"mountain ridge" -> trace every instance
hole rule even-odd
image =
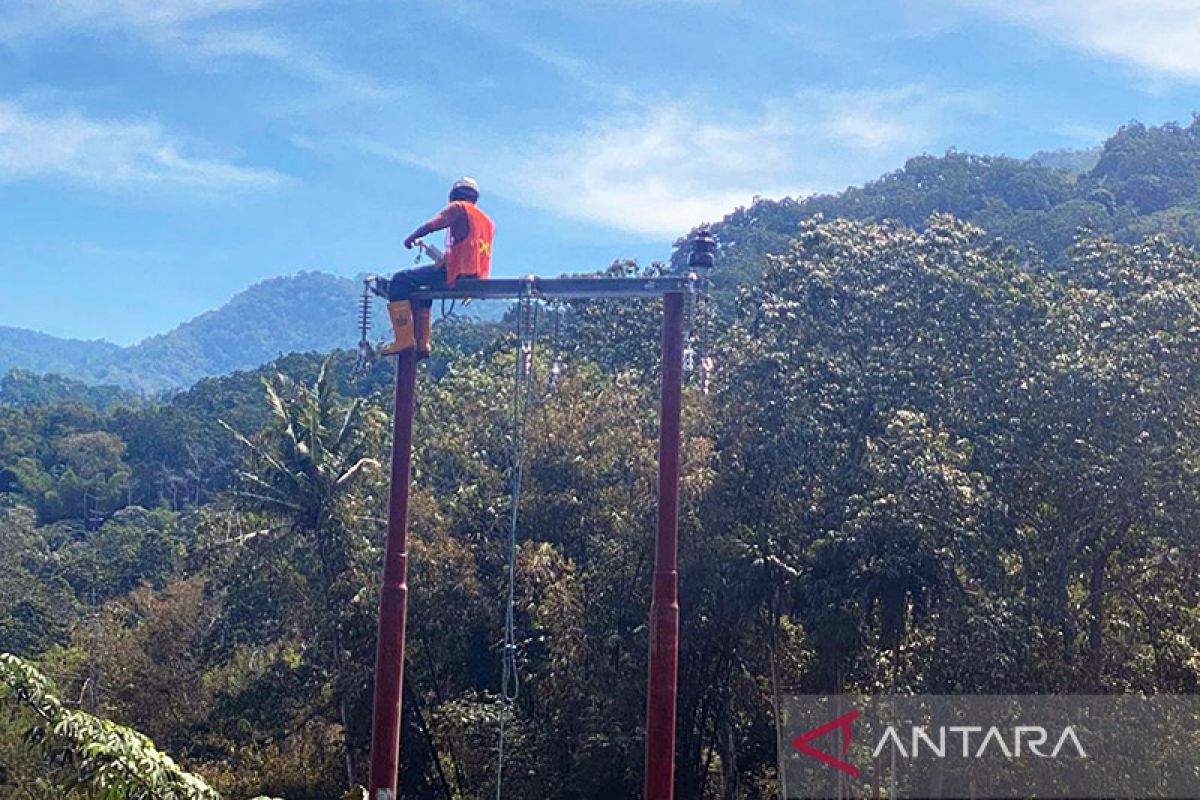
[[[1135,121],[1121,127],[1097,150],[1038,153],[1028,159],[979,155],[950,150],[941,156],[914,155],[899,169],[836,194],[817,194],[802,198],[758,199],[709,226],[722,247],[713,281],[721,305],[728,309],[739,288],[756,281],[763,271],[763,254],[783,252],[801,221],[817,216],[872,222],[890,221],[920,229],[933,214],[949,214],[980,227],[991,238],[1019,249],[1023,262],[1058,270],[1068,262],[1068,252],[1082,231],[1131,243],[1156,234],[1192,247],[1200,247],[1200,120],[1198,116],[1186,127],[1173,122],[1151,128]],[[674,264],[683,260],[676,252]]]
[[[124,347],[102,340],[69,339],[21,328],[0,326],[0,376],[16,371],[44,375],[58,375],[92,386],[108,386],[145,395],[188,388],[201,379],[254,368],[288,354],[355,348],[359,337],[359,311],[362,288],[361,278],[352,279],[318,271],[302,271],[260,281],[234,294],[227,302],[163,332]],[[482,320],[499,320],[508,306],[501,301],[487,301],[456,309],[456,316]],[[382,302],[373,298],[369,336],[374,341],[384,338],[390,330]]]
[[[106,360],[121,349],[118,345],[102,340],[85,340],[59,337],[39,331],[9,326],[0,326],[0,371],[18,368],[44,373],[60,372],[73,368],[83,356],[94,359]]]
[[[781,252],[803,219],[819,215],[870,221],[892,220],[919,228],[932,213],[949,213],[983,228],[989,235],[1023,251],[1027,260],[1052,267],[1062,262],[1081,228],[1128,242],[1159,233],[1188,245],[1200,246],[1200,120],[1195,118],[1187,127],[1172,122],[1153,128],[1132,121],[1096,148],[1040,152],[1022,159],[947,151],[943,156],[921,155],[909,159],[902,168],[841,192],[800,198],[758,199],[710,226],[722,247],[713,279],[719,303],[728,310],[738,289],[759,279],[766,254]],[[68,340],[24,329],[0,327],[0,375],[13,369],[58,374],[93,385],[110,384],[145,394],[184,388],[203,378],[256,367],[287,353],[353,348],[357,342],[360,282],[326,273],[309,271],[264,280],[236,294],[224,305],[126,348],[102,341]],[[375,303],[372,316],[372,338],[382,338],[388,328],[381,304]],[[475,310],[466,315],[494,318],[497,314]],[[681,267],[684,253],[677,249],[671,261]]]
[[[235,294],[225,304],[186,321],[167,332],[151,336],[125,348],[102,340],[88,341],[68,339],[19,328],[0,328],[0,374],[16,369],[40,373],[54,373],[95,385],[114,385],[146,394],[185,387],[205,377],[256,367],[286,353],[312,351],[326,352],[339,347],[352,347],[357,343],[359,281],[321,272],[303,271],[260,281]],[[385,319],[380,308],[373,308],[372,330],[378,332]]]

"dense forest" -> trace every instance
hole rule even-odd
[[[993,197],[989,178],[1017,169],[1011,161],[955,155],[911,162],[903,171],[836,198],[754,204],[713,227],[722,245],[716,276],[718,314],[695,313],[691,336],[717,363],[709,392],[693,374],[685,395],[677,796],[729,800],[772,797],[776,787],[775,698],[790,693],[1196,692],[1200,671],[1200,551],[1195,533],[1200,506],[1200,254],[1184,207],[1195,188],[1197,126],[1122,129],[1085,175],[1038,168],[1028,194]],[[259,369],[205,380],[169,398],[143,399],[22,372],[7,378],[0,406],[0,555],[0,663],[0,797],[335,798],[365,781],[393,378],[388,363],[352,376],[352,353],[289,355]],[[509,733],[506,798],[618,798],[639,796],[655,490],[659,308],[630,302],[548,307],[534,363],[538,390],[530,422],[516,579],[520,694]],[[494,796],[511,439],[512,324],[439,323],[435,356],[419,377],[412,519],[411,598],[400,783],[402,797],[459,798]],[[1027,243],[1004,241],[988,213],[1004,202]],[[935,164],[957,206],[945,215],[921,168]],[[1174,208],[1175,236],[1140,236],[1140,223]],[[1181,176],[1147,187],[1130,159]],[[1090,231],[1056,215],[1084,207]]]

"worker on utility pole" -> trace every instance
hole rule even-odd
[[[413,231],[404,241],[404,246],[410,250],[422,237],[439,230],[446,230],[444,255],[428,245],[422,247],[435,258],[434,264],[395,273],[388,284],[388,310],[394,333],[394,341],[382,347],[379,354],[389,356],[416,347],[418,359],[427,357],[430,350],[432,300],[425,299],[413,307],[411,296],[414,291],[453,287],[459,277],[485,279],[489,277],[494,226],[490,218],[476,206],[479,196],[478,184],[471,178],[464,177],[454,183],[449,194],[449,203],[440,213]]]

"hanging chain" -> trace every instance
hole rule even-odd
[[[506,729],[508,717],[520,692],[520,681],[516,661],[515,620],[515,577],[520,498],[528,419],[533,399],[533,360],[536,341],[539,305],[532,293],[532,285],[528,283],[519,301],[518,320],[518,346],[515,362],[512,418],[513,426],[513,437],[510,523],[507,546],[507,591],[502,659],[501,702],[497,755],[496,799],[502,798]]]
[[[562,317],[564,312],[561,303],[556,303],[549,308],[553,314],[553,326],[550,346],[552,355],[551,364],[547,375],[546,386],[547,391],[552,393],[557,390],[564,367],[563,357],[560,346],[560,334]]]
[[[690,373],[694,370],[696,353],[695,344],[697,324],[697,289],[694,287],[685,294],[684,301],[685,347],[683,353],[683,363],[682,367],[685,373]]]
[[[711,349],[714,304],[706,281],[702,281],[685,295],[685,345],[683,353],[683,370],[688,373],[698,370],[697,378],[701,392],[708,395],[715,364]]]
[[[699,296],[697,301],[699,305],[699,345],[700,365],[699,380],[701,393],[705,395],[709,394],[713,374],[715,367],[715,362],[711,349],[711,345],[714,311],[714,304],[711,294],[711,290],[707,283],[698,290]]]
[[[699,381],[701,393],[707,395],[709,392],[715,363],[710,349],[711,345],[714,305],[712,296],[711,271],[714,265],[718,243],[710,230],[703,226],[692,238],[688,266],[695,279],[694,292],[696,296],[695,301],[699,307],[697,311],[699,332],[698,352],[700,359],[700,368]]]

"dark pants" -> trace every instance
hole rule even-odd
[[[389,302],[408,300],[413,292],[423,290],[434,290],[446,288],[446,273],[443,265],[432,265],[396,272],[391,279],[389,286]],[[424,308],[431,308],[432,300],[426,299],[419,302],[418,306]]]

